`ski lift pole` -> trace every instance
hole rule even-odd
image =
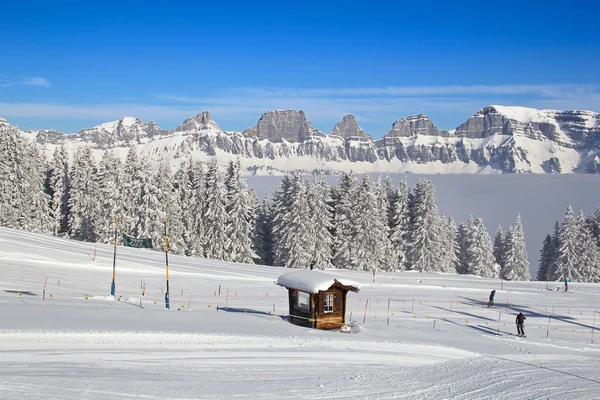
[[[167,226],[167,220],[168,219],[164,218],[164,240],[165,248],[166,270],[166,286],[165,301],[165,305],[166,309],[170,309],[169,298],[169,282],[168,261],[168,247]]]
[[[115,230],[114,245],[113,266],[112,278],[111,289],[111,295],[115,297],[115,282],[116,262],[116,253],[117,245],[118,225],[118,216],[116,216],[115,219]]]

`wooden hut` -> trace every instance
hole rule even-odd
[[[317,270],[298,270],[279,277],[276,284],[288,289],[289,299],[289,318],[290,322],[297,325],[319,329],[339,329],[345,324],[346,304],[347,291],[357,292],[361,289],[358,283],[344,279],[337,279],[331,275]]]

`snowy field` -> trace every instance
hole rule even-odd
[[[402,273],[378,273],[374,278],[367,272],[333,271],[329,273],[360,282],[361,292],[348,294],[347,321],[354,321],[351,333],[318,331],[292,325],[285,321],[288,303],[287,291],[273,283],[286,269],[170,256],[171,310],[164,310],[165,269],[163,252],[118,247],[116,275],[116,299],[111,297],[112,245],[98,245],[94,262],[94,245],[0,228],[0,399],[174,399],[289,398],[424,399],[597,399],[600,392],[600,347],[596,342],[594,326],[600,318],[600,284],[572,284],[566,294],[559,283],[534,282],[503,282],[467,276]],[[516,338],[514,320],[519,310],[525,314],[527,338]],[[491,289],[496,289],[496,308],[482,308]],[[47,277],[46,297],[42,305],[42,292]]]

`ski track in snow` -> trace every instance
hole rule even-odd
[[[505,282],[502,291],[498,280],[444,274],[378,273],[374,283],[370,273],[355,271],[329,271],[336,276],[360,282],[362,290],[348,295],[347,320],[357,321],[351,334],[313,330],[292,325],[285,320],[288,298],[286,290],[273,284],[287,269],[170,256],[171,311],[163,309],[164,253],[118,247],[116,281],[118,300],[108,295],[112,270],[112,246],[98,243],[95,263],[93,259],[94,245],[0,228],[0,399],[221,399],[225,398],[376,399],[596,399],[600,390],[600,346],[591,343],[600,296],[597,284],[575,284],[578,290],[568,293],[546,290],[544,282]],[[514,337],[514,316],[521,310],[527,315],[526,338]],[[491,288],[496,289],[497,308],[483,308]],[[43,282],[48,277],[45,304],[41,304]],[[140,284],[146,283],[146,295],[141,295]]]

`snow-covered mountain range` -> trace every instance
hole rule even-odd
[[[286,110],[270,111],[262,115],[257,124],[241,132],[223,131],[206,110],[171,131],[160,129],[154,121],[146,122],[130,117],[84,129],[74,134],[66,134],[52,130],[28,131],[22,133],[49,150],[66,143],[71,150],[86,142],[96,150],[121,149],[117,154],[125,154],[128,146],[135,145],[155,163],[167,161],[175,165],[181,160],[191,155],[200,159],[209,159],[219,155],[218,160],[223,162],[239,157],[249,173],[263,174],[297,170],[311,171],[315,169],[336,170],[354,170],[358,172],[467,173],[600,173],[600,114],[589,111],[570,111],[540,110],[522,107],[488,106],[479,111],[454,130],[441,130],[424,114],[398,119],[381,139],[375,140],[359,126],[353,115],[346,115],[328,135],[314,128],[303,111]],[[0,129],[14,128],[4,119],[0,119]]]

